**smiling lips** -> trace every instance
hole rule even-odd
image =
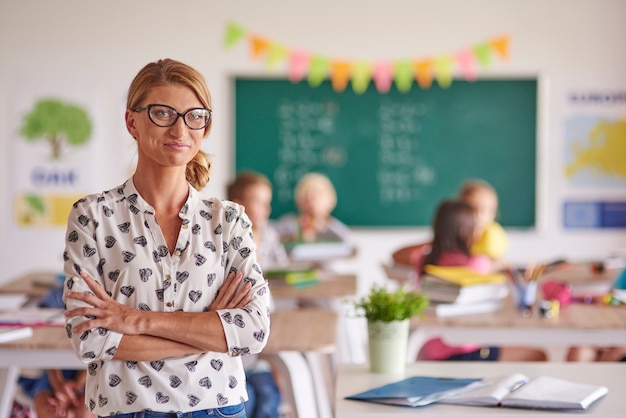
[[[175,150],[185,150],[190,148],[190,145],[187,145],[183,143],[173,142],[175,143],[166,143],[165,146],[169,148],[171,148]]]

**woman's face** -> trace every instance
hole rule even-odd
[[[145,110],[137,112],[126,109],[126,123],[128,131],[137,141],[139,165],[150,165],[159,168],[179,166],[184,167],[196,155],[202,144],[205,129],[193,130],[185,125],[183,118],[179,117],[173,126],[165,127],[160,127],[151,122]],[[170,85],[153,88],[140,108],[152,104],[161,104],[170,106],[178,112],[183,113],[192,108],[203,108],[202,104],[190,88],[180,85]]]

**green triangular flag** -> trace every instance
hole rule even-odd
[[[228,48],[232,47],[234,45],[238,42],[244,37],[246,32],[244,28],[235,23],[231,22],[227,26],[225,35],[224,46]]]

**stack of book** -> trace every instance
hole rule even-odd
[[[264,275],[271,285],[287,285],[299,288],[311,286],[320,283],[319,271],[313,267],[302,264],[303,265],[296,265],[280,267],[275,267],[264,271]]]
[[[505,274],[480,274],[464,267],[450,267],[427,265],[424,269],[424,273],[421,277],[421,291],[430,298],[430,304],[426,312],[439,317],[492,312],[501,309],[503,299],[507,296],[509,292]]]

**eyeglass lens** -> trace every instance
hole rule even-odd
[[[210,109],[198,108],[191,109],[181,114],[171,107],[166,105],[149,105],[146,106],[150,120],[158,126],[163,127],[173,126],[181,115],[185,123],[190,129],[203,129],[210,123],[211,113]]]

